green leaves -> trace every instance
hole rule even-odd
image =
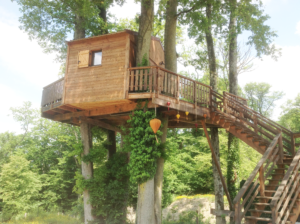
[[[129,134],[125,136],[124,142],[124,146],[126,151],[130,152],[130,161],[128,167],[130,174],[130,178],[131,182],[140,184],[145,182],[155,176],[156,170],[156,162],[157,158],[161,156],[160,144],[156,142],[155,136],[151,128],[149,123],[151,119],[155,118],[154,111],[146,111],[138,110],[134,111],[134,115],[132,115],[128,121],[129,129]],[[157,135],[161,135],[161,131],[157,131]]]

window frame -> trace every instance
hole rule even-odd
[[[98,66],[102,66],[103,53],[102,49],[98,49],[96,50],[91,50],[90,53],[90,64],[89,62],[90,66],[91,67]],[[101,52],[102,57],[101,60],[101,64],[94,65],[93,63],[94,61],[94,57],[95,53],[98,53],[96,52]]]

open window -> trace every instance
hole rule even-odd
[[[91,65],[94,66],[101,65],[102,63],[102,51],[96,51],[92,52],[92,61]]]

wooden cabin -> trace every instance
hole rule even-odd
[[[129,100],[126,99],[126,76],[128,68],[136,66],[136,60],[135,56],[136,52],[137,32],[126,30],[125,31],[82,39],[67,42],[68,47],[67,56],[66,72],[65,77],[45,87],[42,100],[42,113],[53,109],[54,108],[75,108],[81,110],[88,110],[105,106],[125,103]],[[151,65],[155,65],[164,66],[164,52],[160,39],[153,36],[151,41],[150,58]],[[53,88],[55,88],[54,94],[48,95],[49,90],[53,92]]]

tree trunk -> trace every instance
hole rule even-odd
[[[237,95],[238,95],[238,83],[237,64],[237,39],[236,20],[236,0],[231,0],[231,12],[230,16],[229,33],[229,89],[230,93]]]
[[[154,202],[155,220],[155,224],[161,224],[162,222],[162,196],[163,180],[164,160],[164,159],[160,157],[157,161],[157,170],[154,179],[154,198],[155,196]],[[163,126],[162,131],[163,133],[161,137],[161,143],[165,143],[166,142],[168,126],[168,117],[166,117],[162,120]],[[165,149],[162,150],[165,151]]]
[[[99,16],[102,20],[103,23],[101,27],[100,28],[100,34],[108,34],[107,19],[107,10],[105,6],[104,2],[100,2],[102,3],[98,5],[98,9],[100,10],[99,15]]]
[[[206,9],[206,16],[208,21],[208,25],[205,35],[206,33],[206,39],[209,61],[210,81],[210,85],[214,91],[218,91],[218,78],[215,53],[213,38],[211,30],[212,5],[208,3],[207,2]],[[221,181],[221,179],[218,173],[218,172],[217,168],[212,158],[213,175],[214,179],[215,206],[215,210],[224,210],[223,187]],[[215,151],[216,156],[219,163],[220,164],[219,138],[218,132],[218,128],[211,128],[211,139],[213,147]],[[226,222],[225,218],[220,216],[216,216],[216,223],[219,224],[225,224]]]
[[[153,24],[154,14],[154,0],[141,0],[141,13],[139,25],[138,40],[137,46],[136,65],[143,65],[143,58],[147,59],[147,65],[149,65],[149,57],[151,40],[151,36]],[[154,211],[154,178],[151,179],[144,183],[143,183],[138,186],[138,193],[137,214],[137,224],[153,224],[155,220]]]
[[[84,18],[81,16],[76,15],[75,17],[76,19],[75,25],[74,36],[74,40],[85,38],[85,33],[84,22]]]
[[[83,146],[83,152],[82,156],[87,155],[90,153],[90,149],[92,148],[92,137],[91,128],[90,124],[86,123],[87,122],[82,122],[80,125],[80,129],[82,142]],[[94,220],[94,216],[92,214],[92,206],[90,203],[90,195],[88,190],[84,189],[83,193],[84,205],[84,214],[85,224],[88,224],[89,221],[93,221]],[[92,178],[93,169],[93,165],[92,162],[86,162],[82,161],[82,174],[85,180]]]
[[[238,83],[237,62],[237,40],[236,17],[236,10],[237,0],[230,0],[230,12],[229,35],[229,92],[233,94],[238,95]],[[236,179],[234,176],[234,172],[237,176],[237,170],[239,166],[239,161],[233,161],[231,160],[239,158],[239,141],[233,134],[229,133],[228,140],[228,155],[229,161],[227,165],[227,184],[232,201],[236,195],[237,191],[236,186],[235,188],[236,183]],[[230,218],[230,223],[234,223],[233,218]]]
[[[153,24],[154,16],[154,0],[142,0],[141,3],[141,13],[139,25],[138,39],[137,48],[137,52],[136,61],[137,65],[142,65],[142,63],[143,57],[147,57],[144,59],[147,59],[149,65],[149,57],[151,40],[151,36]]]
[[[107,158],[109,159],[113,157],[112,156],[116,153],[116,135],[115,131],[107,130],[107,138],[108,144],[107,148],[108,152]]]
[[[148,182],[143,183],[138,186],[138,193],[137,212],[137,224],[153,224],[155,223],[154,206],[154,178],[151,178],[153,179],[146,181]]]
[[[165,62],[165,68],[176,73],[177,71],[177,61],[176,42],[176,34],[177,18],[176,13],[177,15],[177,8],[178,4],[177,0],[168,0],[167,3],[166,13],[165,34],[164,44]]]

